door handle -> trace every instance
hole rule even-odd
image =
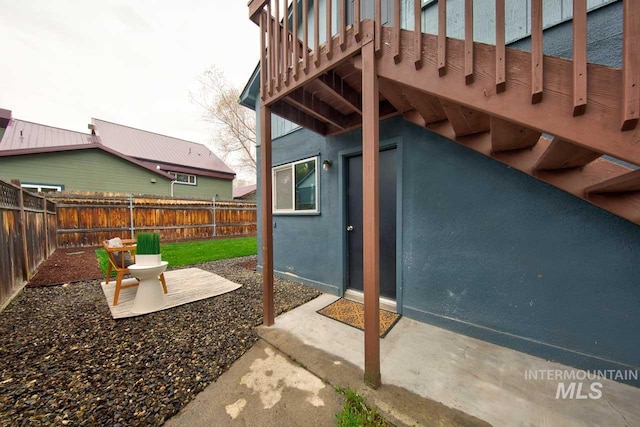
[[[351,225],[350,225],[346,227],[346,230],[350,232],[353,231],[354,227]]]

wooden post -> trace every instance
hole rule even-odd
[[[271,108],[262,104],[260,111],[260,130],[261,152],[260,166],[261,188],[262,239],[261,244],[263,264],[262,268],[263,280],[263,325],[270,326],[274,324],[273,278],[273,234],[272,211],[272,175],[271,170],[272,166],[271,133]]]
[[[472,84],[474,80],[474,69],[473,58],[474,54],[473,27],[473,0],[465,0],[465,84]]]
[[[23,275],[23,280],[27,281],[30,279],[28,246],[26,230],[26,221],[24,207],[24,201],[23,192],[20,180],[15,179],[10,182],[17,187],[18,193],[18,198],[20,213],[20,224],[21,242],[23,253],[23,263],[22,267]]]
[[[49,254],[49,237],[48,228],[47,205],[47,200],[45,195],[42,200],[43,204],[43,219],[44,241],[44,259],[47,259]]]
[[[381,384],[380,367],[379,308],[379,156],[379,99],[375,52],[375,43],[369,42],[362,47],[362,80],[363,154],[363,268],[365,324],[365,366],[364,379],[366,384],[373,388],[377,388]]]

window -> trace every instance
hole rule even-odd
[[[317,159],[315,157],[273,168],[273,209],[274,213],[313,213],[317,212],[317,192],[318,188]]]
[[[30,192],[36,193],[37,192],[42,192],[44,193],[60,191],[63,189],[63,186],[57,185],[34,184],[33,184],[21,184],[21,187],[25,189]]]
[[[169,171],[167,172],[175,177],[175,179],[174,180],[176,184],[191,185],[197,185],[197,179],[196,175]]]

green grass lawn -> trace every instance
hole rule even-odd
[[[215,240],[198,241],[171,243],[161,245],[162,261],[168,261],[170,267],[176,267],[216,260],[257,254],[257,237],[243,237],[241,238],[235,238]],[[95,252],[102,270],[106,274],[108,263],[108,258],[104,249],[97,249]]]

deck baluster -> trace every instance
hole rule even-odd
[[[340,1],[339,4],[339,32],[340,36],[339,40],[340,40],[339,46],[342,52],[346,49],[346,18],[345,1]]]
[[[532,89],[531,104],[541,103],[543,95],[543,42],[542,35],[543,29],[542,0],[531,0],[531,57]]]
[[[465,0],[465,84],[468,85],[474,82],[474,69],[473,58],[474,54],[473,35],[473,0]]]
[[[319,1],[314,1],[314,62],[316,67],[318,67],[320,63],[320,57],[319,24]]]
[[[361,15],[360,0],[355,0],[354,3],[354,36],[356,40],[356,41],[360,41],[361,37]]]
[[[401,55],[400,57],[401,48],[400,44],[401,36],[400,4],[400,0],[394,0],[394,36],[393,57],[396,64],[401,61]]]
[[[265,97],[266,83],[265,85],[267,73],[265,69],[265,62],[266,54],[265,39],[266,23],[265,25],[266,17],[263,11],[260,15],[260,59],[259,57],[261,71],[260,76],[260,96],[263,101]]]
[[[438,72],[440,77],[444,76],[446,73],[446,36],[447,38],[446,29],[447,24],[446,19],[446,0],[438,0],[438,26],[437,49]]]
[[[382,8],[381,4],[381,0],[375,0],[375,10],[374,14],[375,28],[375,38],[374,36],[375,44],[375,52],[377,56],[381,53],[382,25],[382,21],[381,12]]]
[[[283,13],[283,31],[282,35],[283,51],[282,65],[283,81],[284,85],[288,85],[288,79],[290,59],[289,33],[288,28],[288,0],[282,0],[284,6]]]
[[[414,0],[414,64],[416,69],[422,68],[422,0]]]
[[[326,28],[326,37],[325,41],[326,49],[326,55],[329,60],[332,56],[332,0],[326,0],[326,14],[325,18]]]
[[[302,0],[303,10],[302,16],[303,20],[303,70],[306,75],[308,69],[309,55],[308,24],[308,14],[309,10],[308,5],[308,0]]]
[[[640,51],[637,49],[640,44],[640,10],[636,1],[630,0],[625,0],[623,3],[623,57],[622,64],[623,82],[622,119],[621,130],[624,131],[635,129],[640,117]]]
[[[281,32],[280,24],[279,11],[280,7],[279,0],[275,0],[275,23],[274,21],[275,28],[274,42],[275,48],[275,68],[274,72],[275,84],[276,90],[279,91],[281,87],[281,53],[280,49]]]
[[[267,17],[266,15],[267,23],[267,30],[268,52],[268,64],[267,69],[268,93],[270,97],[273,93],[273,85],[274,63],[275,56],[274,49],[272,25],[273,21],[271,9],[271,0],[267,1]]]
[[[292,30],[293,50],[293,77],[296,81],[298,78],[299,69],[300,51],[300,45],[298,37],[299,24],[298,19],[298,1],[294,0],[293,3],[293,26]]]
[[[496,12],[496,34],[495,57],[496,64],[495,65],[496,92],[500,93],[504,91],[506,87],[505,55],[505,0],[496,0],[495,4]]]
[[[573,94],[573,116],[585,114],[587,101],[587,41],[586,37],[587,31],[587,9],[586,0],[574,0],[573,3]]]

